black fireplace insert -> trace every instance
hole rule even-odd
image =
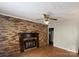
[[[20,51],[23,52],[24,52],[25,49],[34,48],[32,47],[37,47],[38,49],[39,45],[39,34],[38,33],[34,33],[30,32],[32,33],[28,33],[24,32],[26,33],[19,33],[19,37],[20,47]]]

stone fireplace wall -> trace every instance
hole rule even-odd
[[[18,52],[20,48],[19,47],[19,38],[18,33],[23,32],[35,32],[39,33],[39,45],[40,47],[43,46],[47,45],[47,39],[48,37],[47,36],[48,32],[47,34],[48,30],[47,26],[39,23],[36,23],[24,20],[12,17],[1,15],[0,16],[0,56],[4,56],[17,55]]]

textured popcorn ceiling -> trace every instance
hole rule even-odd
[[[39,2],[6,2],[4,3],[0,2],[0,13],[9,15],[19,17],[24,19],[31,20],[32,18],[32,20],[37,22],[41,22],[42,19],[42,13],[47,13],[45,12],[51,13],[52,16],[60,17],[60,18],[75,19],[79,19],[78,15],[79,17],[79,3],[77,2],[41,2],[43,3]],[[40,18],[41,20],[39,20]]]

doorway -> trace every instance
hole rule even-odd
[[[53,45],[53,40],[54,28],[49,28],[49,45]]]

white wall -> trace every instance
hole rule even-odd
[[[50,22],[49,27],[53,27],[54,29],[54,46],[64,49],[69,51],[76,52],[77,52],[78,46],[77,48],[78,43],[77,45],[78,37],[78,25],[77,27],[78,24],[76,20],[65,20],[61,19],[63,20],[55,21]]]

